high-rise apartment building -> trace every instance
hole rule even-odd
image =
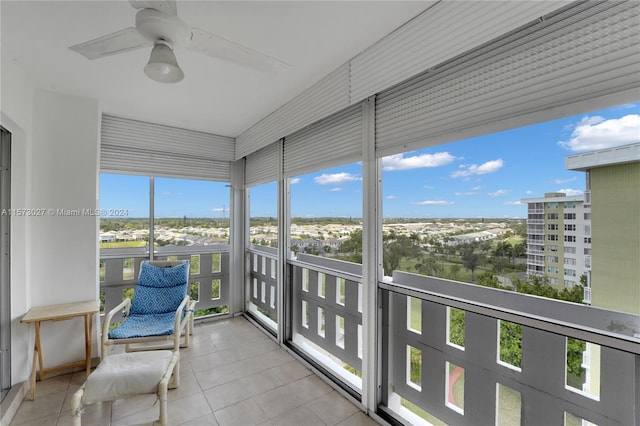
[[[586,184],[585,199],[591,202],[592,243],[591,305],[631,313],[640,314],[640,142],[628,145],[565,157],[566,169],[586,172]]]
[[[585,275],[589,284],[591,265],[591,211],[588,199],[584,195],[576,196],[568,196],[564,193],[548,193],[542,198],[523,199],[522,202],[528,204],[527,217],[527,273],[529,277],[535,276],[546,277],[551,285],[560,288],[573,286],[580,283],[581,276]]]

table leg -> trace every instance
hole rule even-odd
[[[35,400],[36,376],[36,362],[39,361],[41,380],[42,380],[43,363],[42,359],[40,341],[40,323],[41,322],[37,321],[34,323],[35,327],[35,337],[33,359],[32,364],[31,383],[30,396],[31,400]]]
[[[44,380],[44,370],[42,353],[40,335],[40,321],[36,321],[35,324],[35,330],[36,334],[35,339],[35,345],[38,355],[38,359],[40,375],[40,381]]]
[[[87,314],[83,317],[85,317],[85,344],[86,366],[86,376],[88,377],[91,371],[91,334],[93,318],[93,314]]]
[[[38,350],[36,344],[34,343],[33,357],[32,366],[32,371],[30,381],[31,381],[30,398],[32,401],[35,400],[35,396],[36,376],[36,365],[38,353]]]

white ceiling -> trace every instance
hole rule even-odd
[[[0,1],[2,55],[10,55],[34,81],[37,87],[99,99],[104,112],[124,117],[235,137],[293,97],[428,7],[433,1],[178,1],[178,15],[192,27],[198,27],[291,64],[293,68],[281,74],[269,74],[183,50],[175,51],[178,61],[185,74],[183,82],[171,85],[154,82],[145,76],[142,69],[148,61],[150,50],[144,49],[90,61],[71,51],[67,47],[134,25],[135,9],[126,1]]]

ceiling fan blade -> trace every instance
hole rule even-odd
[[[251,68],[269,72],[281,72],[290,69],[291,65],[274,58],[228,40],[198,28],[192,28],[192,39],[187,46],[189,50],[228,61]]]
[[[102,37],[69,47],[69,49],[82,55],[91,60],[111,55],[125,52],[145,47],[152,46],[152,43],[140,34],[136,28],[132,27],[109,34]]]
[[[148,8],[157,10],[167,15],[177,15],[177,3],[173,0],[129,0],[130,4],[136,9],[144,9]]]

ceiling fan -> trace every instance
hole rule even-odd
[[[153,46],[148,64],[144,68],[145,74],[155,81],[166,83],[177,83],[185,77],[177,62],[172,49],[185,48],[195,52],[259,70],[270,72],[284,71],[290,68],[289,64],[218,36],[198,28],[192,28],[177,16],[176,0],[129,0],[130,4],[138,10],[135,20],[135,27],[131,27],[82,43],[69,47],[69,49],[78,53],[91,60],[138,49]]]

